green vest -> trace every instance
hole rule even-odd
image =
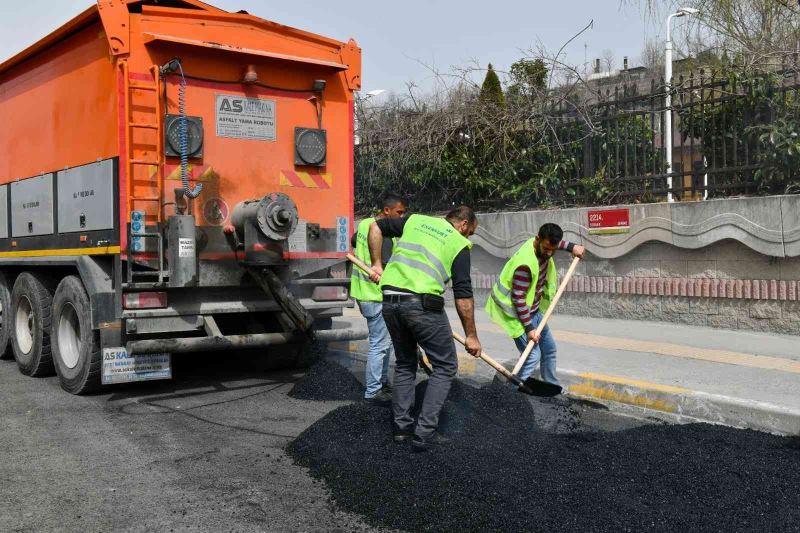
[[[486,303],[485,309],[495,323],[503,327],[512,338],[517,338],[525,333],[525,329],[520,321],[511,298],[511,294],[514,273],[518,267],[525,265],[531,269],[531,286],[526,296],[526,305],[531,306],[535,297],[539,273],[539,264],[532,238],[525,242],[506,263],[499,277],[498,281],[493,287],[492,292]],[[551,257],[548,261],[548,267],[546,275],[546,281],[539,307],[542,312],[546,311],[557,290],[557,273],[554,261]]]
[[[445,219],[416,214],[409,217],[404,226],[403,233],[396,244],[391,258],[387,265],[381,280],[381,287],[388,286],[405,289],[418,294],[428,294],[441,295],[452,274],[452,264],[456,257],[465,247],[471,249],[472,243],[462,235]]]
[[[378,285],[370,280],[369,276],[358,267],[353,265],[352,269],[350,294],[354,298],[361,301],[379,302],[382,301],[382,294]],[[371,258],[368,245],[368,235],[371,224],[377,219],[371,217],[361,221],[357,227],[356,238],[356,246],[353,254],[359,259],[368,265],[372,264]]]

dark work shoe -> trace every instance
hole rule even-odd
[[[438,433],[434,433],[428,436],[424,437],[415,434],[411,442],[411,447],[413,452],[422,452],[427,451],[436,446],[439,446],[450,442],[450,439],[447,438]]]
[[[364,398],[367,402],[379,405],[387,405],[391,404],[392,396],[391,392],[387,391],[383,387],[376,395],[370,398]]]
[[[403,443],[408,441],[412,439],[414,435],[413,431],[409,430],[402,430],[397,428],[393,428],[393,439],[395,443]]]

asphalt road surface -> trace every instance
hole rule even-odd
[[[288,371],[270,371],[263,360],[245,355],[220,354],[216,357],[191,355],[175,360],[175,380],[117,387],[97,396],[77,397],[61,391],[56,378],[34,379],[21,375],[13,361],[0,362],[0,531],[258,531],[281,532],[380,531],[364,525],[359,517],[334,510],[326,488],[284,454],[286,444],[342,402],[311,402],[292,399],[286,395],[301,374]]]
[[[287,395],[303,373],[270,369],[266,359],[244,354],[215,356],[190,355],[174,359],[174,380],[116,387],[103,394],[85,397],[71,396],[60,389],[56,378],[34,379],[20,375],[14,362],[0,362],[0,531],[196,531],[355,532],[390,531],[368,525],[362,516],[335,509],[328,487],[287,456],[285,447],[313,424],[332,420],[326,415],[349,402],[300,400]],[[537,406],[538,425],[555,434],[572,434],[578,422],[585,429],[615,432],[643,425],[657,428],[661,423],[622,417],[590,403],[571,403],[567,409],[557,404]],[[339,436],[335,427],[326,429],[331,445],[320,450],[319,455],[329,454],[345,441],[359,439],[354,430]],[[352,447],[342,453],[368,457]],[[338,424],[338,430],[347,432],[348,424]],[[351,376],[333,376],[341,383]],[[371,522],[377,526],[383,522],[372,517]],[[363,369],[353,368],[359,378]]]

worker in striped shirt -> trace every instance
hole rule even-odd
[[[541,226],[537,235],[523,244],[505,265],[487,301],[486,310],[490,317],[514,339],[519,351],[523,352],[530,341],[536,343],[519,375],[522,380],[528,379],[541,361],[541,378],[549,383],[558,384],[556,373],[556,344],[549,327],[545,326],[539,335],[535,331],[557,290],[557,273],[553,256],[556,250],[567,250],[574,256],[583,258],[585,247],[563,240],[563,230],[557,224],[547,223]]]

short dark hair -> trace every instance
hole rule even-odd
[[[382,199],[381,208],[391,208],[401,202],[406,207],[408,205],[405,199],[399,195],[391,192],[384,195]]]
[[[563,231],[561,227],[556,224],[552,223],[544,223],[540,228],[538,234],[539,238],[546,240],[553,245],[557,246],[561,241],[563,237]]]
[[[477,218],[473,210],[469,207],[464,205],[460,205],[449,212],[446,216],[446,220],[452,224],[464,221],[467,221],[469,225],[473,225],[477,223]]]

